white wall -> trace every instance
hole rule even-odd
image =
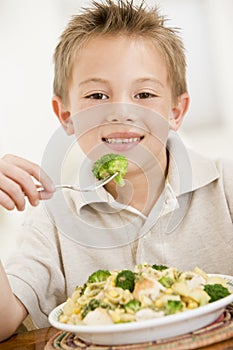
[[[86,1],[68,0],[0,0],[0,94],[1,98],[0,119],[0,154],[9,153],[14,153],[30,159],[36,162],[40,162],[45,147],[50,137],[59,125],[51,109],[52,84],[53,74],[52,55],[58,39],[67,21],[73,13],[77,12],[80,6],[90,3]],[[233,45],[232,41],[233,23],[231,16],[233,12],[233,0],[158,0],[162,13],[171,18],[170,24],[182,28],[181,34],[187,50],[188,72],[188,83],[191,96],[191,105],[183,126],[181,132],[187,142],[198,150],[209,155],[219,155],[230,157],[233,147],[233,105],[232,101],[233,91]],[[0,256],[4,257],[15,243],[14,237],[21,218],[21,213],[0,211]],[[148,4],[156,4],[155,0],[148,0]]]
[[[17,0],[1,0],[0,5],[0,40],[1,44],[0,48],[1,52],[0,59],[0,74],[1,78],[0,89],[1,97],[0,122],[1,150],[5,152],[12,152],[26,156],[36,161],[40,160],[41,153],[43,149],[45,140],[49,137],[56,124],[50,105],[52,77],[52,53],[56,41],[59,28],[59,12],[51,1],[44,0],[40,1],[21,0],[19,3]],[[53,14],[53,23],[51,20]]]
[[[51,105],[53,69],[52,60],[53,51],[64,24],[61,20],[61,10],[57,1],[43,0],[38,1],[32,0],[0,0],[0,94],[1,98],[0,119],[0,154],[13,153],[23,156],[36,162],[40,162],[44,148],[51,135],[59,124],[52,112]],[[15,244],[15,235],[18,230],[19,224],[22,214],[15,212],[8,212],[0,208],[0,257],[4,257]]]

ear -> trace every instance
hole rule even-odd
[[[71,113],[63,103],[60,97],[56,96],[55,95],[52,99],[52,105],[54,113],[55,113],[63,127],[67,134],[67,135],[71,135],[74,134],[74,128],[73,123],[71,117]]]
[[[180,127],[182,123],[184,116],[188,109],[190,101],[190,97],[189,97],[188,93],[185,92],[177,98],[175,106],[172,109],[171,114],[169,120],[169,125],[171,130],[177,131]]]

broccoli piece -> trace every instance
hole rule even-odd
[[[141,306],[141,302],[137,300],[131,300],[125,304],[124,307],[127,313],[127,311],[131,312],[129,311],[138,312],[136,311],[140,310]]]
[[[104,282],[109,277],[111,273],[107,270],[98,270],[94,272],[89,276],[89,277],[86,283],[85,282],[82,288],[81,289],[81,293],[79,294],[83,295],[88,285],[88,283],[93,283]]]
[[[174,279],[168,276],[163,276],[158,280],[164,287],[168,288],[171,287],[174,282],[175,282]]]
[[[114,179],[115,182],[120,186],[124,186],[125,182],[123,178],[127,172],[128,170],[128,162],[125,156],[111,153],[103,156],[98,160],[94,163],[92,170],[93,173],[96,178],[100,180],[105,178],[109,175],[114,175],[117,171],[118,173]]]
[[[85,318],[85,317],[89,312],[94,310],[100,306],[100,304],[99,300],[95,299],[91,299],[89,303],[86,305],[84,307],[81,313],[81,317],[82,319]]]
[[[85,318],[85,317],[89,312],[94,310],[99,307],[105,309],[111,309],[111,305],[100,301],[94,298],[92,299],[91,299],[89,303],[83,307],[81,314],[81,319]]]
[[[157,270],[162,271],[166,269],[168,269],[168,267],[164,265],[157,265],[155,264],[151,266],[153,269]]]
[[[102,282],[106,281],[108,277],[109,277],[111,273],[107,270],[98,270],[94,272],[89,276],[89,277],[87,282],[90,283],[95,283]]]
[[[126,289],[127,289],[131,292],[133,292],[135,284],[135,273],[129,270],[123,270],[117,274],[115,282],[116,287],[119,287],[125,290]]]
[[[81,290],[80,295],[83,295],[85,291],[85,290],[87,287],[87,283],[83,283],[85,284],[81,287]]]
[[[181,301],[177,300],[168,300],[167,304],[166,305],[166,310],[168,314],[172,314],[182,311],[183,307],[183,305]]]
[[[231,294],[227,288],[220,284],[206,284],[204,287],[204,291],[212,298],[208,301],[210,302],[213,302],[225,297]]]

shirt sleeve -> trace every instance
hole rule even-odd
[[[45,327],[49,325],[47,318],[51,310],[62,302],[66,300],[65,282],[59,243],[59,238],[56,229],[41,205],[32,209],[30,214],[23,225],[16,251],[5,261],[5,269],[14,294],[20,299],[28,311],[34,323],[38,328]]]
[[[222,162],[222,168],[223,184],[227,203],[231,217],[233,223],[233,161],[229,159],[224,159]]]

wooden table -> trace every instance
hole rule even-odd
[[[14,335],[7,340],[3,342],[0,342],[0,350],[43,350],[47,342],[51,337],[57,333],[58,333],[58,330],[52,327],[48,327],[50,328],[44,328],[42,329],[25,332]]]
[[[3,342],[0,342],[0,350],[43,350],[45,345],[50,338],[56,334],[58,330],[52,327],[47,328],[26,332],[15,335]],[[203,350],[233,350],[233,338],[229,339],[229,340],[206,347],[200,348]]]

